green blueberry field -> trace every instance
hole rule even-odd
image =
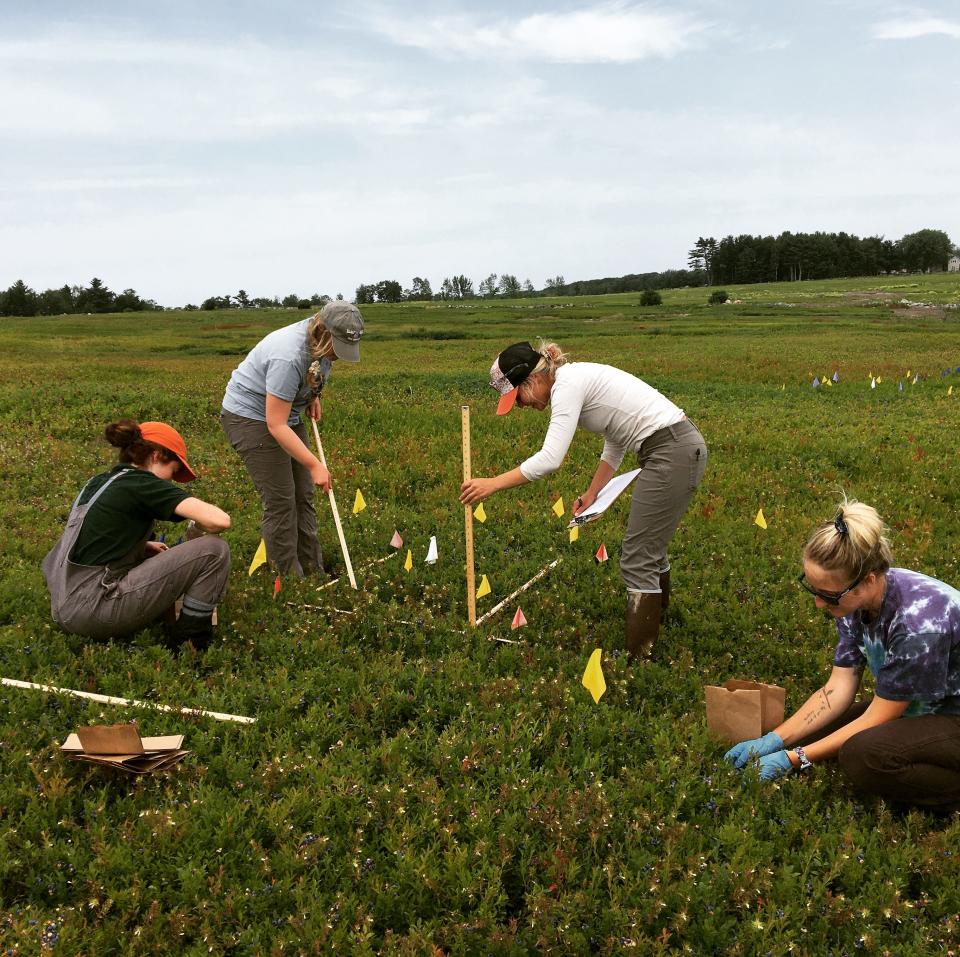
[[[960,585],[960,276],[939,275],[727,288],[733,303],[708,307],[706,289],[665,290],[662,307],[640,308],[638,294],[578,299],[479,300],[368,306],[360,366],[335,366],[320,425],[360,589],[284,579],[278,596],[268,567],[246,575],[259,539],[259,497],[217,423],[228,374],[262,335],[306,313],[241,311],[5,319],[0,326],[0,450],[4,469],[0,529],[0,676],[257,718],[247,726],[0,686],[0,954],[379,954],[960,954],[960,820],[897,811],[853,793],[830,764],[771,785],[729,769],[704,723],[703,686],[739,676],[783,684],[792,710],[827,677],[834,629],[796,584],[803,541],[844,492],[875,505],[891,526],[897,563]],[[622,501],[572,543],[551,507],[560,495],[568,505],[590,483],[602,440],[580,433],[560,473],[486,501],[487,522],[474,524],[477,578],[486,573],[493,592],[478,602],[481,615],[558,556],[560,565],[480,628],[467,627],[460,407],[471,406],[474,476],[507,470],[539,448],[549,417],[525,409],[499,420],[486,372],[501,347],[540,336],[560,343],[574,358],[614,364],[640,376],[678,403],[701,429],[711,451],[707,474],[673,543],[674,598],[654,662],[630,665],[622,649],[623,593],[616,562],[629,503]],[[125,642],[95,644],[62,634],[52,622],[40,566],[84,480],[114,461],[102,427],[121,416],[166,420],[182,431],[199,478],[192,491],[230,512],[233,566],[216,644],[202,655],[171,656],[154,627]],[[144,734],[184,733],[191,755],[173,772],[135,780],[64,760],[58,746],[78,725],[136,720]],[[601,647],[608,690],[597,705],[579,681],[592,650]],[[343,570],[329,504],[317,498],[324,554]],[[837,372],[839,383],[812,389],[812,379]],[[435,534],[440,561],[423,562]],[[388,545],[396,529],[405,540],[400,555]],[[518,604],[529,624],[510,631]],[[350,512],[358,488],[368,508]],[[593,561],[602,542],[611,561]],[[753,524],[761,506],[769,528]]]

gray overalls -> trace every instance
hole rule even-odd
[[[74,502],[63,534],[44,559],[42,566],[50,593],[52,617],[66,632],[94,639],[126,636],[154,622],[182,596],[189,598],[193,607],[213,609],[225,590],[230,566],[229,547],[216,535],[205,535],[145,559],[144,549],[152,530],[121,559],[106,565],[80,565],[70,560],[85,517],[90,508],[112,483],[133,470],[127,469],[110,477],[85,504],[79,504],[83,489]]]

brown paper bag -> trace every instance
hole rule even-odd
[[[142,754],[144,750],[137,726],[133,724],[118,724],[107,726],[95,726],[78,728],[77,735],[83,751],[89,754],[116,755],[133,755]]]
[[[783,722],[785,709],[785,690],[780,687],[746,680],[730,679],[722,687],[710,686],[705,687],[706,713],[708,730],[730,744],[761,736]]]

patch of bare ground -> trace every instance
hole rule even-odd
[[[936,305],[912,304],[908,306],[895,306],[898,317],[922,319],[940,319],[942,320],[946,318],[946,310]]]

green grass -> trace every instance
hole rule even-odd
[[[0,688],[0,952],[75,954],[530,954],[534,953],[927,954],[956,950],[960,929],[959,821],[899,815],[850,791],[832,766],[772,786],[728,770],[704,726],[702,687],[733,676],[781,682],[795,708],[829,672],[834,633],[794,584],[804,536],[845,491],[876,505],[894,528],[896,561],[960,585],[957,434],[960,377],[940,378],[942,368],[960,366],[960,313],[960,276],[903,277],[728,288],[733,305],[707,307],[708,289],[666,290],[662,307],[640,308],[638,295],[368,307],[362,364],[336,368],[326,396],[323,432],[355,566],[383,557],[396,527],[415,554],[409,575],[396,557],[361,575],[361,591],[286,581],[276,601],[267,570],[245,575],[258,538],[258,497],[216,422],[223,386],[240,357],[267,331],[303,315],[295,312],[198,313],[7,320],[0,326],[0,444],[4,465],[0,560],[0,674],[10,677],[258,717],[251,728]],[[490,499],[486,525],[475,525],[477,569],[494,587],[481,613],[559,554],[564,562],[520,600],[530,626],[511,634],[512,607],[477,631],[466,631],[459,405],[472,405],[474,475],[507,469],[539,447],[548,418],[525,412],[497,420],[486,371],[500,347],[540,335],[558,341],[577,359],[609,362],[635,372],[677,401],[700,427],[711,450],[707,476],[674,542],[675,602],[655,663],[630,667],[621,651],[622,593],[617,564],[625,503],[571,544],[550,506],[559,494],[569,503],[592,476],[601,441],[579,434],[563,469],[547,481]],[[112,460],[102,426],[125,414],[171,421],[183,431],[200,478],[195,492],[231,511],[234,570],[221,613],[221,642],[201,658],[172,658],[149,629],[128,644],[86,645],[53,627],[39,565],[83,480]],[[184,732],[192,756],[168,776],[132,782],[61,760],[57,745],[77,725],[137,718],[145,734]],[[597,706],[578,682],[593,648],[603,647],[608,692]],[[338,551],[328,507],[319,502],[322,545],[331,556]],[[837,369],[839,385],[813,391],[809,379]],[[423,564],[430,535],[438,537],[440,563]],[[356,487],[369,505],[359,516],[349,514]],[[598,567],[591,558],[602,540],[613,560]],[[764,533],[751,521],[761,505],[770,524]],[[907,369],[927,377],[907,385]]]

